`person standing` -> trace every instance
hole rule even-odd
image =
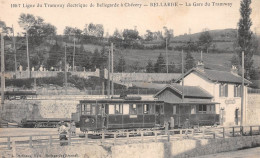
[[[188,139],[188,130],[190,126],[190,123],[188,117],[184,123],[184,124],[183,128],[185,129],[185,135]]]
[[[174,121],[174,117],[171,117],[170,120],[170,129],[174,129],[175,124]]]
[[[61,125],[58,129],[59,134],[59,138],[61,142],[60,143],[61,146],[63,146],[68,144],[68,142],[64,142],[64,141],[68,140],[66,134],[67,136],[67,131],[68,133],[67,128],[65,125],[64,120],[63,122],[62,120]]]
[[[74,136],[76,135],[76,126],[74,121],[72,121],[70,125],[70,131],[73,137]]]

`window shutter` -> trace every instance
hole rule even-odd
[[[226,84],[225,87],[225,97],[228,97],[228,84]]]

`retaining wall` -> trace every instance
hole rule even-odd
[[[222,139],[205,139],[197,140],[189,139],[179,140],[171,142],[159,143],[136,144],[126,145],[114,146],[111,148],[112,152],[112,157],[115,158],[129,157],[133,157],[140,158],[138,157],[161,158],[168,158],[172,157],[176,158],[181,157],[179,158],[186,157],[192,157],[211,154],[222,152],[232,151],[237,150],[244,148],[260,145],[260,136],[248,136],[246,137],[238,137]]]

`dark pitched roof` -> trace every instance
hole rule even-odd
[[[132,82],[132,84],[133,86],[141,88],[154,89],[160,90],[166,86],[167,84],[152,83],[138,82]]]
[[[242,77],[238,75],[234,74],[230,72],[225,71],[211,70],[208,69],[200,70],[197,68],[193,68],[184,74],[184,77],[188,75],[189,74],[194,71],[203,76],[212,81],[222,82],[229,83],[234,83],[241,84],[242,82]],[[246,79],[244,80],[246,84],[251,84],[251,82]],[[180,81],[182,77],[181,75],[180,78],[177,79],[176,82],[180,82]]]
[[[197,86],[185,86],[183,87],[184,93],[184,97],[188,97],[205,98],[212,98],[214,97],[207,92],[201,88]],[[170,84],[172,85],[168,85],[165,87],[160,91],[156,93],[154,97],[158,96],[160,94],[167,89],[174,91],[181,95],[182,95],[182,86],[178,84]]]

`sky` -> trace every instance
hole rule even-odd
[[[83,29],[85,25],[90,23],[99,24],[103,24],[104,26],[105,34],[107,32],[111,35],[116,28],[120,30],[127,29],[134,29],[135,26],[142,36],[148,29],[154,31],[163,30],[164,26],[174,30],[174,35],[180,35],[185,33],[189,33],[189,28],[192,33],[200,32],[206,28],[211,30],[231,28],[237,28],[237,24],[239,20],[240,16],[239,10],[240,6],[240,0],[0,0],[0,20],[4,21],[8,27],[13,25],[16,33],[22,31],[22,29],[18,23],[18,19],[21,13],[29,13],[43,18],[46,22],[56,26],[58,34],[62,34],[65,27],[68,26]],[[36,7],[38,3],[44,5],[44,3],[49,4],[63,4],[66,6],[68,3],[73,4],[86,4],[89,6],[91,3],[95,5],[104,3],[109,4],[130,5],[127,7],[105,8],[105,7],[88,7],[84,8],[76,7],[54,8],[44,7]],[[251,30],[260,34],[260,0],[252,0],[252,5],[251,3],[252,11],[251,17],[253,24]],[[151,7],[151,3],[169,3],[173,4],[177,2],[183,6],[161,7]],[[231,3],[231,6],[213,6],[212,7],[213,2],[218,3]],[[20,8],[11,8],[11,4],[20,4]],[[23,7],[21,6],[26,5],[36,5],[35,7],[29,8]],[[142,4],[142,7],[134,7],[133,4],[137,6],[136,4]],[[207,1],[211,6],[205,6]],[[198,6],[198,3],[202,3],[203,6]],[[191,6],[186,6],[186,3],[191,4]],[[195,1],[197,6],[193,6]]]

